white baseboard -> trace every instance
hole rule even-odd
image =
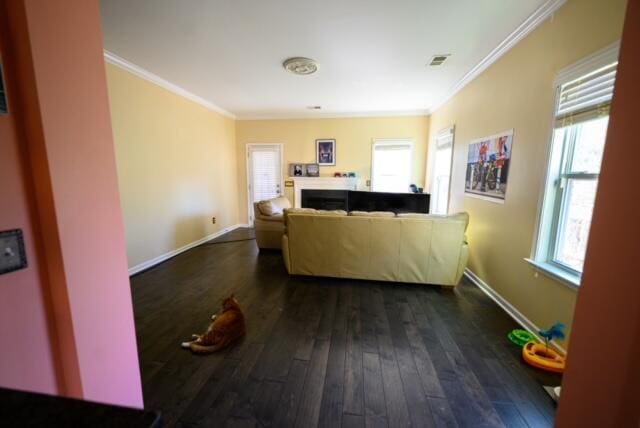
[[[464,275],[496,303],[519,324],[526,330],[535,336],[539,341],[544,342],[544,339],[540,336],[538,332],[541,329],[537,326],[510,303],[494,290],[485,282],[469,269],[465,267]],[[566,355],[566,350],[555,341],[551,341],[550,344],[554,349],[564,355]]]
[[[128,269],[129,277],[144,270],[148,269],[173,257],[188,250],[236,229],[249,226],[246,224],[236,224],[220,230],[214,233],[176,249],[159,256],[147,261],[143,262]]]

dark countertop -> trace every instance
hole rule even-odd
[[[3,428],[14,427],[133,427],[158,428],[162,426],[160,412],[123,407],[42,394],[0,388],[0,424]]]

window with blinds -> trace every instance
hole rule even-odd
[[[582,273],[592,215],[609,119],[609,109],[613,95],[617,65],[615,58],[603,63],[609,57],[617,58],[617,50],[600,59],[599,64],[586,71],[584,65],[579,65],[580,75],[558,82],[554,127],[549,157],[547,176],[536,248],[534,259],[555,272],[559,272],[577,285]]]
[[[251,190],[253,202],[270,199],[279,196],[281,183],[280,164],[280,152],[276,148],[268,147],[261,147],[250,151],[251,175]]]
[[[373,142],[372,153],[372,190],[380,192],[408,192],[412,175],[413,153],[413,142],[409,140],[377,140]]]

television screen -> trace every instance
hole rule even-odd
[[[428,213],[429,209],[430,195],[428,194],[371,192],[365,191],[350,191],[348,198],[349,211],[391,211],[397,213],[405,213],[409,212],[420,213]]]

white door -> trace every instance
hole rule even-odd
[[[430,213],[437,214],[448,214],[448,208],[453,149],[454,128],[452,127],[440,132],[436,138],[435,147],[435,156],[433,166],[431,204]]]
[[[253,225],[253,203],[259,201],[273,198],[282,194],[282,146],[279,144],[248,144],[247,149],[248,194],[249,196],[249,223]]]

